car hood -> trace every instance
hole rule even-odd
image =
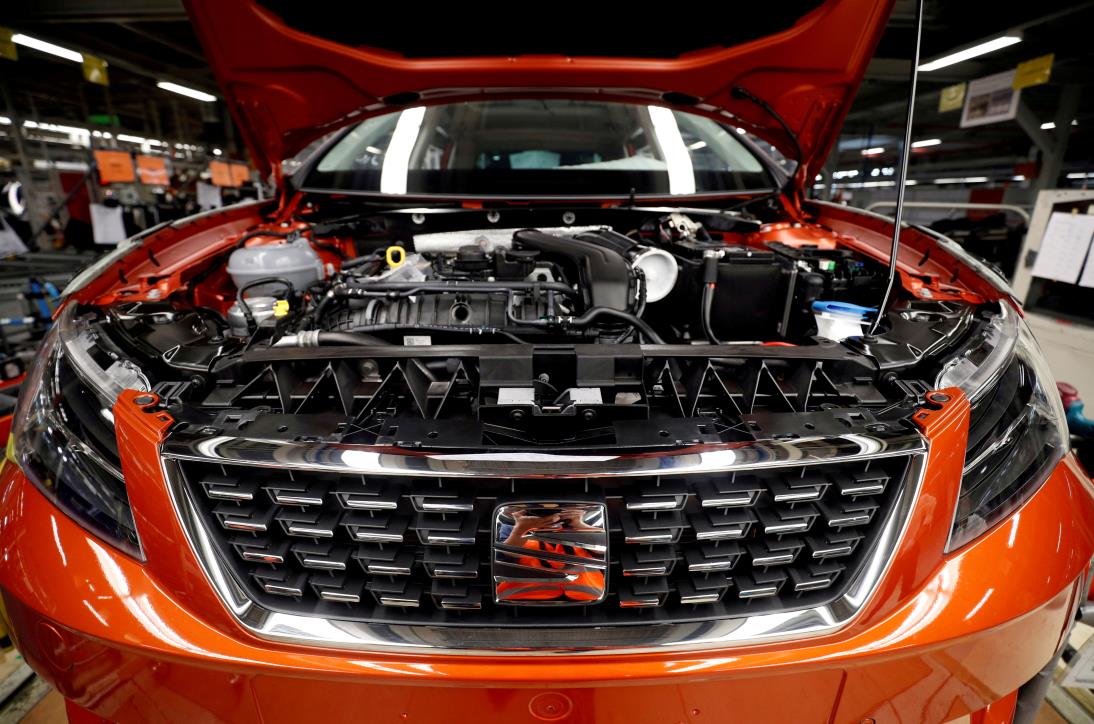
[[[345,3],[322,0],[303,3],[280,0],[187,0],[187,8],[230,108],[259,170],[279,174],[280,163],[332,130],[404,106],[493,97],[583,97],[667,105],[723,119],[765,139],[792,160],[797,154],[794,142],[777,121],[754,104],[731,92],[739,85],[770,104],[796,136],[803,160],[796,173],[799,189],[818,171],[835,139],[892,8],[892,0],[802,0],[767,4],[768,8],[704,10],[678,17],[661,29],[653,16],[599,23],[562,12],[536,22],[545,40],[526,37],[527,31],[478,21],[464,30],[442,17],[430,22],[428,8],[396,20],[354,16]],[[436,42],[422,38],[423,24],[447,30],[444,39]]]

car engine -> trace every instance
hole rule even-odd
[[[823,228],[669,213],[639,215],[627,233],[606,224],[408,231],[395,225],[302,224],[290,229],[259,229],[239,235],[228,249],[187,271],[194,276],[166,300],[115,301],[72,315],[81,353],[102,359],[105,374],[160,395],[183,421],[197,429],[245,426],[254,433],[445,448],[501,445],[645,447],[846,430],[902,418],[940,372],[929,352],[966,335],[975,321],[974,308],[956,298],[899,300],[879,339],[864,334],[887,281],[887,267]]]

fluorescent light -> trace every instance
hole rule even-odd
[[[1023,175],[1019,174],[1012,177],[1011,181],[1025,181],[1026,179],[1027,178]]]
[[[129,134],[123,134],[121,133],[116,136],[118,141],[137,144],[144,146],[161,147],[169,146],[170,145],[162,141]],[[104,133],[104,137],[109,137],[108,134]]]
[[[851,170],[840,170],[833,172],[833,179],[852,178],[858,176],[859,172],[858,170],[853,169]]]
[[[90,141],[91,131],[86,128],[64,125],[48,123],[41,123],[29,120],[23,121],[23,126],[29,129],[62,134],[66,134],[70,137],[65,141],[46,137],[39,137],[39,140],[57,143],[66,143],[74,145],[90,146]]]
[[[938,138],[933,138],[931,139],[925,139],[913,142],[911,145],[912,149],[918,148],[922,148],[934,146],[942,144],[942,140]]]
[[[171,82],[161,81],[156,84],[160,89],[175,93],[197,100],[205,102],[212,102],[217,100],[216,96],[199,90],[194,89]]]
[[[78,136],[85,137],[90,135],[90,130],[86,128],[64,125],[48,123],[40,123],[28,120],[23,123],[23,127],[34,129],[59,133],[65,133]]]
[[[870,156],[879,155],[885,152],[885,147],[871,147],[860,150],[863,156]]]
[[[1076,173],[1070,173],[1065,176],[1069,179],[1079,179],[1094,178],[1094,173],[1074,172]]]
[[[71,61],[81,63],[83,62],[83,55],[80,53],[21,33],[17,33],[10,36],[13,43],[27,47]]]
[[[738,127],[737,129],[736,127],[736,132],[740,135],[744,135],[748,132],[743,128]]]
[[[649,105],[648,110],[657,142],[667,167],[669,186],[669,193],[673,195],[694,194],[696,190],[694,169],[689,152],[684,142],[673,112],[667,108]]]
[[[212,152],[214,156],[221,156],[223,152],[222,151],[222,150],[218,148],[214,148],[213,147]]]
[[[944,184],[975,183],[983,183],[989,181],[988,177],[982,176],[977,176],[973,177],[964,177],[944,178],[934,179],[932,183],[939,185]]]
[[[74,161],[52,161],[37,159],[33,161],[33,167],[37,169],[51,169],[73,171],[87,171],[89,167],[87,163]]]
[[[1015,44],[1022,41],[1021,35],[1004,35],[968,48],[947,55],[919,66],[918,70],[922,72],[928,72],[944,68]]]
[[[424,118],[425,106],[420,106],[402,111],[396,123],[381,169],[380,192],[387,194],[407,194],[410,157],[419,135],[420,128]]]
[[[707,147],[707,142],[700,140],[688,145],[687,148],[693,151],[700,150]]]
[[[835,184],[835,188],[847,188],[851,189],[872,188],[887,188],[896,186],[896,181],[892,180],[875,181],[853,182],[840,184]],[[908,181],[908,185],[914,185],[915,181]]]
[[[1053,130],[1056,128],[1056,124],[1053,122],[1047,122],[1040,125],[1040,130]],[[1072,119],[1071,126],[1078,126],[1077,120]]]
[[[4,116],[0,116],[0,125],[8,125],[12,124],[12,121],[10,117]]]

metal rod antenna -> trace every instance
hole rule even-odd
[[[900,168],[896,183],[897,195],[889,269],[889,277],[881,303],[878,308],[878,312],[869,331],[870,336],[875,334],[885,316],[896,278],[905,190],[911,150],[914,108],[917,86],[917,75],[920,58],[924,0],[916,0],[915,40],[913,57],[910,74],[910,89],[908,99],[903,144],[901,151]]]

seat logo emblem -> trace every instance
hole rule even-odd
[[[604,601],[607,592],[608,556],[608,537],[606,507],[603,503],[577,502],[522,502],[501,504],[494,510],[492,570],[496,603],[512,605],[587,605]]]

